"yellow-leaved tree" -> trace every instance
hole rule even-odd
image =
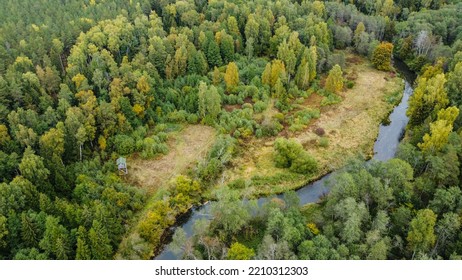
[[[329,74],[326,80],[325,87],[326,90],[330,92],[335,93],[339,92],[343,87],[343,76],[342,78],[343,73],[341,68],[337,63],[329,72]]]
[[[392,44],[388,42],[381,42],[375,49],[373,53],[372,60],[373,65],[379,70],[388,71],[392,70],[391,69],[391,60],[393,49],[393,44]]]
[[[428,154],[432,154],[437,152],[441,150],[448,142],[449,136],[453,129],[453,124],[459,113],[459,109],[456,107],[448,107],[450,108],[440,110],[438,113],[438,119],[434,122],[430,123],[430,133],[426,133],[423,138],[423,142],[418,144],[418,146],[424,153]]]
[[[233,62],[230,62],[227,67],[226,70],[224,77],[224,78],[226,85],[227,90],[229,91],[235,88],[239,83],[239,76],[238,69],[237,65]]]

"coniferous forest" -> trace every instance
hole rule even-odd
[[[178,259],[377,259],[462,259],[462,191],[461,187],[462,125],[462,0],[361,0],[339,1],[285,0],[22,0],[2,0],[0,12],[0,259],[30,260],[61,259],[152,259],[168,249]],[[394,157],[385,161],[373,159],[373,147],[381,126],[389,125],[392,109],[402,101],[405,81],[413,88],[405,115],[409,119]],[[302,204],[295,190],[335,170],[325,184],[331,190],[312,203]],[[180,227],[196,208],[206,203],[210,212],[195,223],[189,233]],[[117,161],[125,159],[128,173],[118,169]]]

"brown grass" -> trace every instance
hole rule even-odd
[[[297,139],[311,155],[315,157],[319,164],[319,171],[311,177],[316,178],[346,164],[348,160],[354,157],[359,153],[366,155],[371,154],[373,150],[373,145],[378,134],[380,121],[392,110],[392,105],[385,101],[385,96],[400,89],[403,85],[400,78],[390,78],[389,73],[377,71],[364,59],[352,54],[347,54],[347,67],[344,72],[345,76],[355,77],[355,86],[340,93],[343,99],[341,103],[332,106],[320,107],[321,96],[314,93],[303,102],[300,109],[306,108],[321,108],[321,115],[319,119],[311,122],[305,130],[288,136]],[[231,168],[225,172],[225,182],[229,182],[238,178],[249,179],[256,175],[271,177],[278,174],[287,173],[288,170],[276,168],[273,162],[273,145],[274,138],[270,139],[254,139],[245,144],[244,152],[233,160]],[[252,187],[244,191],[251,194],[292,189],[304,184],[309,178],[299,176],[295,181],[278,183],[279,185]],[[320,136],[316,134],[316,128],[322,128],[329,143],[329,147],[322,147],[318,145]],[[270,107],[271,113],[268,115],[274,115],[274,108]]]
[[[132,184],[147,190],[151,194],[168,182],[174,177],[185,172],[188,168],[193,166],[197,161],[205,157],[209,149],[215,140],[215,132],[213,128],[201,125],[189,126],[182,130],[173,134],[168,141],[169,150],[168,154],[156,159],[144,160],[138,157],[134,156],[128,159],[129,171],[128,179]]]

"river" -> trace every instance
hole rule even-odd
[[[404,63],[395,60],[395,66],[404,78],[405,86],[402,98],[399,104],[393,110],[389,117],[390,121],[389,125],[380,125],[378,136],[374,145],[374,155],[372,160],[385,161],[394,157],[408,121],[406,114],[409,98],[413,92],[412,83],[416,76],[406,67]],[[296,192],[300,200],[300,205],[316,202],[323,196],[327,194],[329,190],[325,183],[335,172],[335,171],[324,176],[320,179],[305,186],[297,190]],[[210,218],[210,203],[192,209],[189,214],[180,221],[177,227],[181,227],[189,238],[193,233],[193,226],[196,221],[202,218]],[[166,245],[157,257],[154,260],[175,260],[179,258]],[[268,199],[266,196],[258,199],[259,206],[265,203]],[[282,195],[277,196],[282,197]]]

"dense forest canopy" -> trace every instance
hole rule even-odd
[[[395,159],[382,163],[353,162],[331,181],[332,193],[317,204],[300,208],[292,192],[283,200],[274,199],[258,216],[251,216],[252,206],[241,202],[247,182],[237,181],[211,195],[215,198],[212,221],[200,221],[192,239],[186,241],[180,230],[174,236],[179,254],[186,258],[229,259],[348,259],[459,258],[462,253],[462,235],[460,231],[462,196],[460,185],[462,77],[462,1],[405,1],[380,0],[374,1],[217,0],[149,1],[64,0],[16,1],[4,0],[0,12],[0,259],[86,259],[149,258],[157,252],[166,238],[166,229],[175,223],[175,218],[205,199],[244,142],[252,138],[274,139],[274,165],[290,174],[311,175],[319,169],[319,163],[299,143],[282,135],[288,126],[291,133],[303,130],[311,120],[319,118],[320,110],[307,108],[301,111],[298,101],[317,91],[326,107],[341,102],[340,92],[355,85],[344,77],[345,51],[368,58],[378,70],[392,71],[391,56],[398,58],[419,74],[407,113],[410,119],[406,134]],[[169,152],[168,138],[183,127],[200,123],[214,128],[218,136],[203,160],[157,193],[147,192],[118,175],[115,160],[122,155],[153,159]],[[277,112],[268,117],[270,109]]]

